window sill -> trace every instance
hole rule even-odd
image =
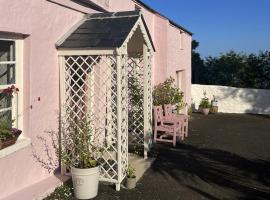
[[[30,138],[21,138],[20,140],[19,138],[15,144],[1,150],[0,151],[0,158],[3,158],[18,151],[27,147],[31,145],[31,141]]]

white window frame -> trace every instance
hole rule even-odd
[[[0,158],[6,157],[7,156],[19,150],[29,146],[31,144],[31,140],[28,138],[24,136],[23,121],[23,92],[24,94],[23,87],[23,61],[24,63],[23,56],[23,39],[12,39],[1,37],[0,36],[0,40],[13,41],[15,42],[15,61],[0,62],[0,63],[5,64],[15,64],[15,83],[13,84],[4,85],[0,85],[1,90],[11,86],[12,85],[13,85],[20,90],[19,91],[12,99],[12,119],[15,120],[13,124],[13,127],[17,128],[21,130],[22,130],[22,134],[14,145],[8,147],[4,149],[0,150]],[[0,110],[4,110],[6,109],[2,109]]]

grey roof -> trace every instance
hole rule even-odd
[[[180,25],[166,16],[154,9],[145,3],[141,0],[133,0],[133,1],[146,9],[155,14],[157,14],[167,19],[170,23],[172,25],[180,29],[181,30],[185,31],[187,33],[192,36],[193,34],[192,32],[188,30],[184,27]],[[106,12],[108,11],[96,3],[92,2],[94,1],[86,0],[72,0],[80,4],[84,5],[89,6],[101,12]]]
[[[138,11],[129,11],[127,12],[103,13],[98,13],[86,15],[86,20],[74,31],[60,44],[56,47],[61,48],[114,48],[121,47],[129,34],[131,30],[142,14]],[[148,35],[151,41],[151,37],[148,30]],[[144,21],[145,27],[146,25]]]
[[[167,19],[170,23],[172,25],[184,31],[190,35],[192,36],[194,34],[188,30],[174,21],[162,14],[146,4],[141,0],[133,0],[137,3],[147,9],[153,13],[155,13]]]

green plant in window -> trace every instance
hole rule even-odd
[[[14,138],[15,136],[12,131],[12,122],[5,120],[1,120],[0,123],[0,140],[3,141],[4,141]]]

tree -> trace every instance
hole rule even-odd
[[[202,60],[200,55],[196,50],[199,46],[199,42],[195,40],[193,40],[192,43],[192,83],[194,84],[199,83],[204,80],[204,61]]]
[[[218,57],[208,57],[204,63],[205,67],[205,80],[199,83],[203,84],[218,85],[237,87],[247,88],[270,89],[270,52],[260,52],[258,55],[254,54],[247,54],[231,51],[225,54],[222,54]]]

